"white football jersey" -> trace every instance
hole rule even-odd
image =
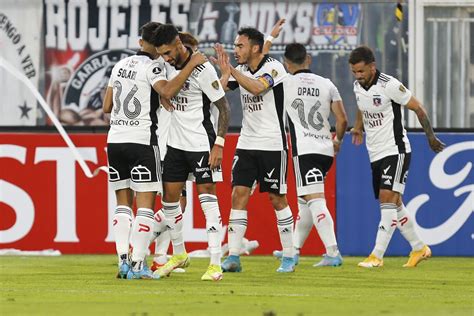
[[[165,109],[161,106],[160,107],[160,112],[158,120],[158,128],[157,132],[159,137],[158,142],[160,153],[161,160],[163,161],[167,151],[167,144],[171,119],[172,112],[170,112]]]
[[[216,133],[211,116],[211,103],[217,101],[225,96],[225,92],[222,87],[214,67],[208,62],[196,67],[179,92],[171,101],[175,109],[171,114],[171,118],[167,143],[171,147],[182,150],[195,152],[210,151],[216,139]],[[171,80],[178,75],[182,68],[178,69],[165,62],[167,79]]]
[[[140,51],[136,55],[128,57],[119,61],[113,68],[108,86],[113,88],[113,108],[111,113],[110,128],[107,141],[109,143],[135,143],[147,145],[158,145],[157,125],[159,110],[159,99],[158,95],[153,88],[153,84],[162,79],[160,75],[165,71],[164,64],[162,59],[153,60],[151,56],[147,53]]]
[[[354,83],[354,91],[359,109],[362,113],[364,127],[366,134],[366,144],[371,162],[379,160],[387,156],[411,152],[411,148],[404,125],[404,115],[402,107],[408,103],[412,95],[410,91],[404,87],[402,83],[395,78],[391,76],[381,73],[377,69],[376,76],[372,84],[367,90],[356,81]]]
[[[247,65],[239,65],[235,68],[246,76],[256,79],[263,76],[270,83],[272,88],[262,94],[257,96],[252,94],[242,87],[240,87],[241,101],[243,112],[243,118],[241,131],[238,141],[237,148],[243,149],[258,150],[279,151],[287,148],[286,136],[284,119],[283,88],[282,81],[287,75],[283,65],[274,58],[265,55],[255,72],[252,72]],[[231,77],[229,83],[229,88],[237,87],[235,79]]]
[[[331,103],[334,101],[340,101],[341,98],[337,88],[329,79],[317,75],[308,70],[301,70],[292,75],[288,75],[283,82],[285,102],[285,108],[288,115],[293,156],[308,154],[319,154],[329,156],[334,156],[332,137],[328,120],[331,110]]]

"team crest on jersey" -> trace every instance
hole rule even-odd
[[[274,68],[271,73],[272,77],[275,78],[278,76],[278,73]]]
[[[219,82],[216,80],[211,83],[213,84],[211,84],[214,89],[219,90]]]
[[[402,83],[399,87],[399,90],[403,93],[407,92],[406,91],[406,89],[403,85]]]
[[[373,97],[373,102],[374,106],[378,106],[382,105],[382,101],[381,96],[377,95],[376,95],[374,96]]]
[[[190,87],[190,81],[188,80],[186,80],[181,89],[183,91],[188,91]]]
[[[91,56],[80,64],[67,83],[62,101],[62,108],[74,110],[76,113],[87,108],[94,110],[101,108],[104,95],[113,67],[118,61],[131,55],[135,55],[135,51],[122,49],[120,50],[109,50],[99,52]]]

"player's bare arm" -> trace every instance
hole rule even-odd
[[[270,50],[272,43],[272,41],[273,39],[278,37],[286,21],[287,20],[283,18],[283,19],[278,20],[274,26],[270,34],[271,38],[272,39],[269,39],[267,38],[264,43],[263,48],[262,50],[263,54],[268,54]]]
[[[435,153],[441,152],[445,148],[445,144],[440,141],[435,135],[431,124],[426,111],[422,104],[415,98],[411,97],[407,105],[406,104],[407,108],[415,112],[422,127],[428,139],[431,148]]]
[[[229,90],[228,86],[228,82],[231,74],[230,69],[230,63],[228,54],[226,54],[223,47],[219,42],[214,45],[214,49],[216,53],[216,57],[212,57],[212,55],[210,58],[214,65],[218,66],[220,70],[221,74],[220,80],[221,84],[225,91]]]
[[[336,135],[333,141],[334,151],[336,155],[339,151],[348,124],[347,120],[347,116],[344,108],[342,100],[341,100],[331,102],[331,110],[335,116],[336,122]]]
[[[219,112],[218,123],[217,137],[224,139],[227,132],[230,120],[230,108],[227,100],[225,96],[220,99],[214,102],[214,105],[218,108]],[[223,156],[223,144],[217,144],[217,140],[210,152],[209,163],[211,170],[213,170],[221,165]]]
[[[356,145],[359,145],[363,143],[363,125],[362,112],[359,110],[357,110],[356,115],[356,120],[352,129],[351,128],[352,139],[352,143]]]
[[[231,74],[235,79],[238,83],[241,86],[252,94],[254,95],[258,95],[262,94],[268,90],[271,86],[267,79],[262,77],[255,79],[248,77],[243,74],[238,70],[231,66]]]
[[[186,80],[191,74],[195,67],[206,62],[207,60],[206,56],[200,52],[195,52],[192,56],[190,60],[182,70],[176,77],[169,81],[165,80],[161,80],[155,83],[153,87],[161,96],[167,99],[171,99],[173,97],[178,94]]]
[[[102,108],[104,113],[111,113],[113,106],[113,88],[108,86],[104,97]]]

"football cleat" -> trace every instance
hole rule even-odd
[[[172,271],[177,268],[185,268],[189,266],[189,258],[188,254],[186,252],[177,255],[173,255],[169,261],[161,267],[157,269],[154,273],[155,278],[158,274],[161,277],[165,276],[169,276]]]
[[[242,267],[240,261],[240,257],[235,255],[229,255],[224,261],[221,265],[222,271],[225,272],[240,272],[242,271]]]
[[[126,279],[127,277],[127,275],[130,269],[130,266],[128,260],[122,260],[120,264],[119,265],[119,269],[117,274],[117,278],[122,279]]]
[[[214,265],[210,264],[206,272],[202,275],[201,280],[206,281],[218,281],[222,279],[223,277],[223,273],[222,269],[220,265]]]
[[[153,262],[153,263],[150,269],[152,270],[150,271],[154,271],[153,272],[164,266],[165,265],[154,261]]]
[[[154,279],[153,274],[152,272],[146,264],[146,261],[143,261],[143,265],[141,269],[137,271],[133,271],[133,268],[130,269],[127,274],[127,279]]]
[[[273,252],[273,256],[280,260],[283,256],[283,251],[279,250],[274,250]],[[296,254],[294,255],[295,265],[298,265],[299,261],[299,254]]]
[[[358,263],[359,268],[360,267],[369,268],[379,267],[383,267],[383,260],[378,258],[373,254],[371,254],[363,261]]]
[[[426,245],[420,250],[418,251],[412,251],[409,256],[408,262],[402,266],[404,267],[416,267],[418,263],[431,257],[432,255],[431,249]]]
[[[283,257],[281,261],[281,265],[280,266],[276,271],[282,273],[294,272],[295,270],[295,261],[294,257]]]
[[[343,263],[343,259],[341,255],[339,254],[336,256],[332,257],[324,253],[323,258],[319,263],[312,265],[315,267],[321,267],[330,266],[334,267],[341,266]]]

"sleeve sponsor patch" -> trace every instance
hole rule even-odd
[[[272,76],[270,74],[266,73],[262,75],[257,79],[260,81],[264,84],[267,89],[273,86],[274,84],[274,80]],[[274,69],[272,72],[274,71],[277,72]]]
[[[154,67],[152,71],[155,75],[157,75],[161,73],[161,71],[162,71],[160,67]]]

